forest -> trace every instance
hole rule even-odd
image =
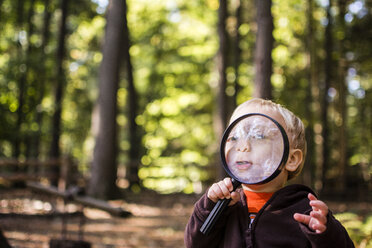
[[[284,106],[301,118],[306,127],[307,155],[303,172],[295,181],[309,186],[323,198],[330,201],[372,203],[372,0],[263,0],[259,1],[237,0],[79,0],[0,0],[0,187],[22,187],[22,180],[7,180],[9,176],[44,172],[40,166],[51,161],[57,165],[48,184],[56,186],[62,173],[59,161],[69,161],[76,166],[74,183],[84,188],[87,195],[102,200],[116,199],[125,191],[135,195],[147,191],[162,195],[180,194],[191,197],[201,194],[214,182],[226,176],[219,158],[220,140],[234,108],[241,103],[254,97],[270,99]],[[347,220],[352,220],[353,237],[359,247],[372,247],[372,208],[368,204],[367,215],[339,215]]]

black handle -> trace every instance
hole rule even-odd
[[[231,201],[231,197],[230,199],[224,199],[218,200],[218,201],[210,213],[200,229],[200,232],[204,234],[204,235],[208,235],[211,230],[218,219],[230,202]],[[241,183],[238,181],[232,178],[233,190],[234,191]]]

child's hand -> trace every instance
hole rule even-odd
[[[309,203],[312,207],[312,212],[311,210],[310,215],[306,215],[297,213],[294,214],[294,219],[297,221],[306,225],[317,233],[321,233],[325,231],[327,227],[327,220],[328,208],[326,204],[322,201],[318,200],[313,194],[309,193],[308,196],[310,203]]]
[[[232,199],[230,203],[229,202],[229,206],[234,205],[239,199],[240,198],[238,193],[236,192],[229,192],[233,190],[233,186],[230,178],[225,178],[225,179],[213,184],[209,189],[207,195],[208,198],[214,202],[216,202],[220,199],[225,199],[225,198],[229,199],[231,198]]]

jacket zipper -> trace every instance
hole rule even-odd
[[[264,205],[259,211],[256,215],[252,222],[250,221],[249,226],[248,224],[248,229],[250,233],[251,237],[250,236],[251,240],[252,247],[255,247],[254,242],[254,230],[256,223],[258,219],[262,213],[267,207],[269,203],[271,203],[276,196],[277,194],[277,192],[275,192],[272,196]],[[248,204],[247,206],[247,212],[248,210]],[[249,211],[248,213],[248,218],[249,216]],[[248,219],[250,220],[250,218]]]

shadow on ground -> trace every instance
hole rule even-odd
[[[183,232],[197,197],[183,194],[167,195],[160,195],[153,192],[141,192],[141,194],[126,194],[125,200],[118,200],[109,202],[114,206],[120,206],[133,214],[126,218],[114,217],[103,211],[91,208],[86,208],[73,204],[66,204],[53,198],[33,193],[25,189],[17,190],[0,190],[0,225],[11,245],[16,248],[49,248],[49,240],[54,239],[59,239],[63,237],[70,239],[82,239],[91,243],[93,248],[154,247],[183,247]],[[62,232],[64,225],[66,232]]]

